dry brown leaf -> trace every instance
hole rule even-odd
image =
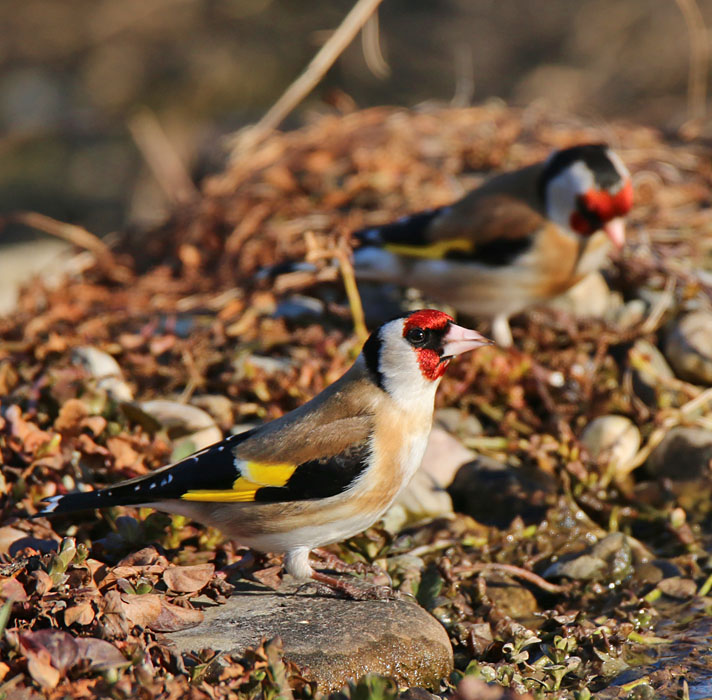
[[[136,452],[128,441],[119,437],[112,437],[107,439],[106,444],[109,451],[115,459],[115,468],[120,469],[127,467],[135,467],[142,462],[143,457]]]
[[[24,633],[19,636],[19,643],[28,660],[28,670],[33,679],[41,686],[46,689],[52,689],[56,687],[62,675],[75,664],[78,658],[78,649],[74,639],[67,633],[57,630],[48,629]]]
[[[96,587],[101,583],[108,573],[108,567],[104,563],[92,558],[90,558],[84,561],[84,567],[88,570],[90,577],[86,584],[87,586]]]
[[[75,439],[80,451],[85,454],[105,456],[109,456],[110,453],[107,448],[102,445],[97,444],[87,433],[80,433]]]
[[[161,613],[161,596],[156,594],[133,595],[131,594],[121,594],[122,609],[127,620],[134,625],[151,628]]]
[[[93,607],[89,601],[83,601],[67,608],[64,613],[64,622],[65,626],[70,626],[75,623],[82,625],[88,625],[95,619],[95,613]]]
[[[121,596],[117,590],[110,590],[103,598],[103,613],[101,616],[102,636],[106,639],[123,639],[128,635],[130,624],[127,620],[124,611],[124,605]]]
[[[213,564],[207,563],[189,566],[172,566],[166,569],[163,574],[163,579],[170,590],[182,593],[192,593],[198,591],[208,584],[213,575],[215,568]]]
[[[102,416],[89,416],[82,421],[81,427],[90,430],[95,437],[99,436],[106,428],[107,424],[107,420]]]
[[[131,664],[115,646],[106,641],[90,637],[78,638],[75,640],[78,650],[79,660],[86,659],[89,661],[89,668],[96,671],[105,671],[109,669]]]
[[[74,637],[64,631],[53,629],[45,629],[26,633],[20,635],[21,645],[24,649],[44,658],[42,649],[49,654],[49,661],[59,672],[64,673],[78,662],[78,651]]]
[[[28,536],[27,532],[8,526],[0,527],[0,554],[7,554],[14,543]]]
[[[51,577],[44,571],[40,569],[37,569],[29,576],[36,581],[35,591],[39,596],[43,596],[52,589],[53,585]]]
[[[174,335],[167,335],[159,336],[152,339],[149,344],[149,350],[154,355],[159,356],[169,351],[175,346],[177,339]]]
[[[33,679],[42,687],[48,689],[54,689],[57,685],[60,679],[60,672],[51,665],[48,661],[43,658],[28,655],[28,670]]]
[[[80,431],[82,422],[89,414],[87,406],[80,399],[70,399],[64,403],[60,409],[59,414],[54,423],[54,428],[58,431],[64,433],[77,433]]]
[[[150,565],[166,558],[160,555],[154,546],[148,546],[139,550],[132,552],[118,562],[117,567],[127,566],[138,567]]]
[[[134,566],[126,566],[120,564],[112,569],[110,572],[110,576],[114,578],[130,578],[139,575],[139,569]]]
[[[27,600],[27,594],[22,584],[14,578],[7,578],[0,580],[0,598],[20,602]]]
[[[253,575],[256,580],[272,589],[277,590],[280,586],[282,581],[281,576],[283,566],[277,565],[253,572]]]
[[[194,627],[201,623],[204,616],[202,611],[183,607],[170,603],[163,598],[159,617],[149,626],[153,631],[162,632],[168,632],[177,631]]]
[[[10,425],[11,431],[11,435],[22,441],[31,433],[38,429],[35,425],[22,417],[22,411],[20,407],[16,405],[10,405],[5,412],[5,416]]]

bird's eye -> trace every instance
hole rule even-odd
[[[406,338],[408,342],[415,346],[421,345],[425,342],[426,334],[424,330],[420,328],[410,328],[406,334]]]

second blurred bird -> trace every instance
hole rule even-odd
[[[631,210],[633,195],[630,174],[618,155],[604,144],[587,144],[553,152],[547,159],[521,169],[497,175],[453,204],[403,217],[397,221],[357,232],[354,265],[358,280],[394,283],[418,288],[428,298],[451,305],[459,312],[492,319],[495,341],[505,347],[513,344],[508,317],[563,293],[590,272],[603,266],[612,245],[620,249],[625,241],[624,216]]]

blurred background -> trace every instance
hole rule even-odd
[[[152,177],[137,145],[154,116],[195,180],[221,167],[225,135],[259,118],[297,76],[351,8],[355,0],[334,0],[324,3],[290,0],[3,0],[0,11],[0,213],[26,208],[79,224],[100,235],[119,228],[152,224],[163,218],[171,205]],[[704,43],[712,26],[712,0],[447,0],[383,0],[377,17],[340,57],[324,79],[284,126],[296,127],[310,110],[349,109],[384,104],[411,106],[430,100],[461,105],[496,98],[519,106],[538,101],[551,108],[575,113],[595,122],[617,117],[674,131],[692,116],[702,116],[707,90],[699,82],[700,64],[705,67]],[[698,72],[696,106],[687,104],[691,48],[697,55]],[[5,227],[4,242],[33,236],[27,229]]]

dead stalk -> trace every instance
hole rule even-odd
[[[106,260],[112,258],[112,253],[106,244],[99,238],[82,227],[74,224],[62,222],[37,212],[23,211],[13,212],[8,218],[11,222],[20,223],[71,243],[92,253],[99,259]]]
[[[194,201],[199,198],[199,193],[192,181],[185,166],[173,145],[168,138],[156,115],[149,109],[144,108],[132,116],[128,121],[128,127],[136,145],[168,201],[178,205],[183,205]]]
[[[689,37],[688,105],[687,114],[689,121],[696,121],[704,119],[706,112],[706,89],[709,49],[707,30],[703,17],[696,0],[674,0],[683,16]]]
[[[328,40],[317,53],[306,68],[273,105],[258,123],[238,133],[233,141],[233,158],[239,157],[259,144],[273,129],[277,128],[290,112],[311,92],[369,19],[382,0],[358,0],[354,6]]]
[[[336,252],[344,285],[348,300],[354,326],[354,330],[357,337],[362,344],[366,341],[368,335],[363,308],[356,282],[353,266],[347,252],[343,247],[339,247]]]
[[[548,582],[540,576],[529,570],[518,566],[498,563],[479,563],[470,563],[467,567],[473,574],[491,571],[496,571],[508,574],[513,577],[522,579],[530,583],[547,592],[555,594],[560,593],[564,593],[569,590],[569,586],[555,584]],[[464,566],[461,573],[465,573]]]

